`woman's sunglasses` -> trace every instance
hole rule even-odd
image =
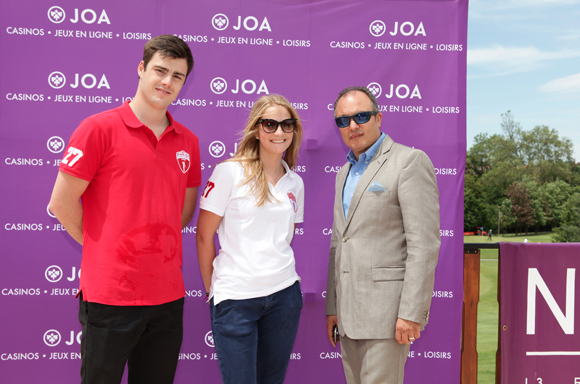
[[[278,128],[279,125],[285,133],[292,133],[296,129],[296,125],[297,119],[290,118],[292,119],[286,119],[280,122],[272,119],[262,119],[258,121],[262,126],[264,132],[269,133],[274,133]]]

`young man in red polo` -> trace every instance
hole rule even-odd
[[[182,258],[181,229],[189,223],[195,210],[201,175],[198,137],[173,119],[166,109],[177,97],[193,66],[193,57],[187,44],[176,36],[160,35],[146,43],[142,60],[138,66],[139,83],[134,99],[117,108],[91,116],[84,120],[72,135],[61,164],[50,202],[50,209],[73,238],[84,247],[81,266],[79,319],[82,325],[81,356],[81,383],[120,383],[127,363],[129,383],[172,383],[182,340],[183,299],[185,292],[181,270]]]

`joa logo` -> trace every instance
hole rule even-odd
[[[367,87],[373,94],[375,97],[376,98],[380,97],[380,96],[382,93],[382,88],[380,84],[375,82],[371,82]]]
[[[227,81],[224,79],[220,77],[215,77],[210,83],[210,89],[216,94],[220,94],[224,93],[227,89]]]
[[[98,12],[91,9],[87,9],[79,10],[78,8],[74,8],[73,15],[75,16],[68,20],[72,23],[77,23],[80,21],[86,24],[91,24],[95,23],[100,24],[105,23],[110,25],[111,23],[109,18],[104,8],[98,15]],[[66,14],[65,10],[61,7],[57,6],[53,6],[48,9],[47,15],[50,21],[56,24],[62,23],[66,18]]]
[[[411,99],[415,98],[422,99],[422,97],[418,85],[411,86],[404,84],[394,85],[396,84],[389,84],[388,88],[388,92],[385,93],[384,96],[389,99],[395,97],[401,99]],[[373,94],[377,99],[383,94],[382,88],[380,84],[376,82],[371,82],[367,87]]]
[[[231,93],[237,94],[241,91],[246,94],[259,94],[263,93],[266,94],[270,94],[266,84],[264,80],[259,81],[255,81],[251,79],[239,80],[241,79],[235,79],[235,88],[231,89]],[[214,94],[223,94],[228,88],[228,83],[224,78],[220,77],[213,78],[210,83],[210,88]]]
[[[268,21],[267,17],[264,17],[260,23],[258,18],[254,16],[247,16],[242,19],[242,16],[237,16],[237,25],[233,26],[233,30],[238,30],[243,29],[249,31],[256,31],[254,30],[262,31],[267,30],[265,31],[271,32],[272,31]],[[212,21],[212,25],[216,30],[221,31],[225,30],[229,25],[229,19],[224,13],[220,13],[213,16]]]
[[[61,268],[59,266],[55,265],[50,265],[45,271],[45,277],[49,282],[54,283],[55,283],[61,280],[63,276],[63,272]]]
[[[60,344],[63,340],[61,334],[58,330],[54,329],[49,329],[51,330],[46,331],[43,336],[43,340],[46,345],[50,347],[54,347]],[[77,332],[73,331],[70,331],[70,336],[68,342],[65,338],[65,344],[69,346],[73,345],[75,342],[80,345],[82,336],[82,331]]]
[[[91,89],[96,87],[98,89],[104,88],[111,89],[105,74],[101,75],[100,80],[97,80],[97,76],[89,73],[88,74],[84,74],[74,73],[74,82],[69,86],[72,88],[79,88],[79,86],[86,89]],[[55,89],[60,89],[64,87],[67,82],[67,79],[64,73],[59,71],[55,71],[50,73],[48,77],[48,82],[51,87]]]
[[[212,25],[216,30],[221,31],[226,29],[229,24],[229,20],[227,16],[223,14],[220,13],[213,16],[212,21]]]
[[[65,147],[65,143],[63,139],[61,137],[57,136],[53,136],[48,139],[47,143],[47,147],[50,152],[55,153],[59,153],[63,151]]]
[[[60,334],[57,330],[51,329],[44,333],[43,340],[46,345],[50,347],[52,347],[56,346],[60,343],[61,339],[61,335]]]
[[[211,156],[217,158],[221,157],[225,154],[226,150],[226,147],[223,142],[217,140],[210,143],[209,148],[209,152]]]
[[[378,37],[382,36],[386,31],[386,26],[384,22],[380,20],[375,20],[370,24],[369,29],[370,32],[372,36]]]
[[[389,32],[389,35],[394,36],[398,35],[399,33],[404,36],[417,36],[419,35],[426,36],[426,32],[423,24],[421,21],[416,27],[415,24],[409,21],[403,22],[399,25],[399,21],[395,21],[394,25],[393,30]],[[379,20],[374,20],[369,26],[369,31],[373,37],[379,37],[383,35],[387,30],[386,25],[383,21]]]
[[[204,340],[207,346],[214,348],[215,347],[213,335],[212,331],[208,331],[210,332],[206,333]]]

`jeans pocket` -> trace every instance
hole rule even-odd
[[[297,285],[297,292],[299,303],[299,308],[302,309],[303,307],[303,294],[301,289],[301,285],[299,281],[298,280],[295,284]]]

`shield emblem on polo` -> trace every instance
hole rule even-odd
[[[297,212],[297,207],[298,209],[296,198],[292,192],[288,192],[287,194],[289,198],[291,205],[295,213]]]
[[[190,155],[186,152],[182,150],[178,152],[176,152],[176,156],[179,167],[183,173],[185,173],[189,170],[190,166]]]

